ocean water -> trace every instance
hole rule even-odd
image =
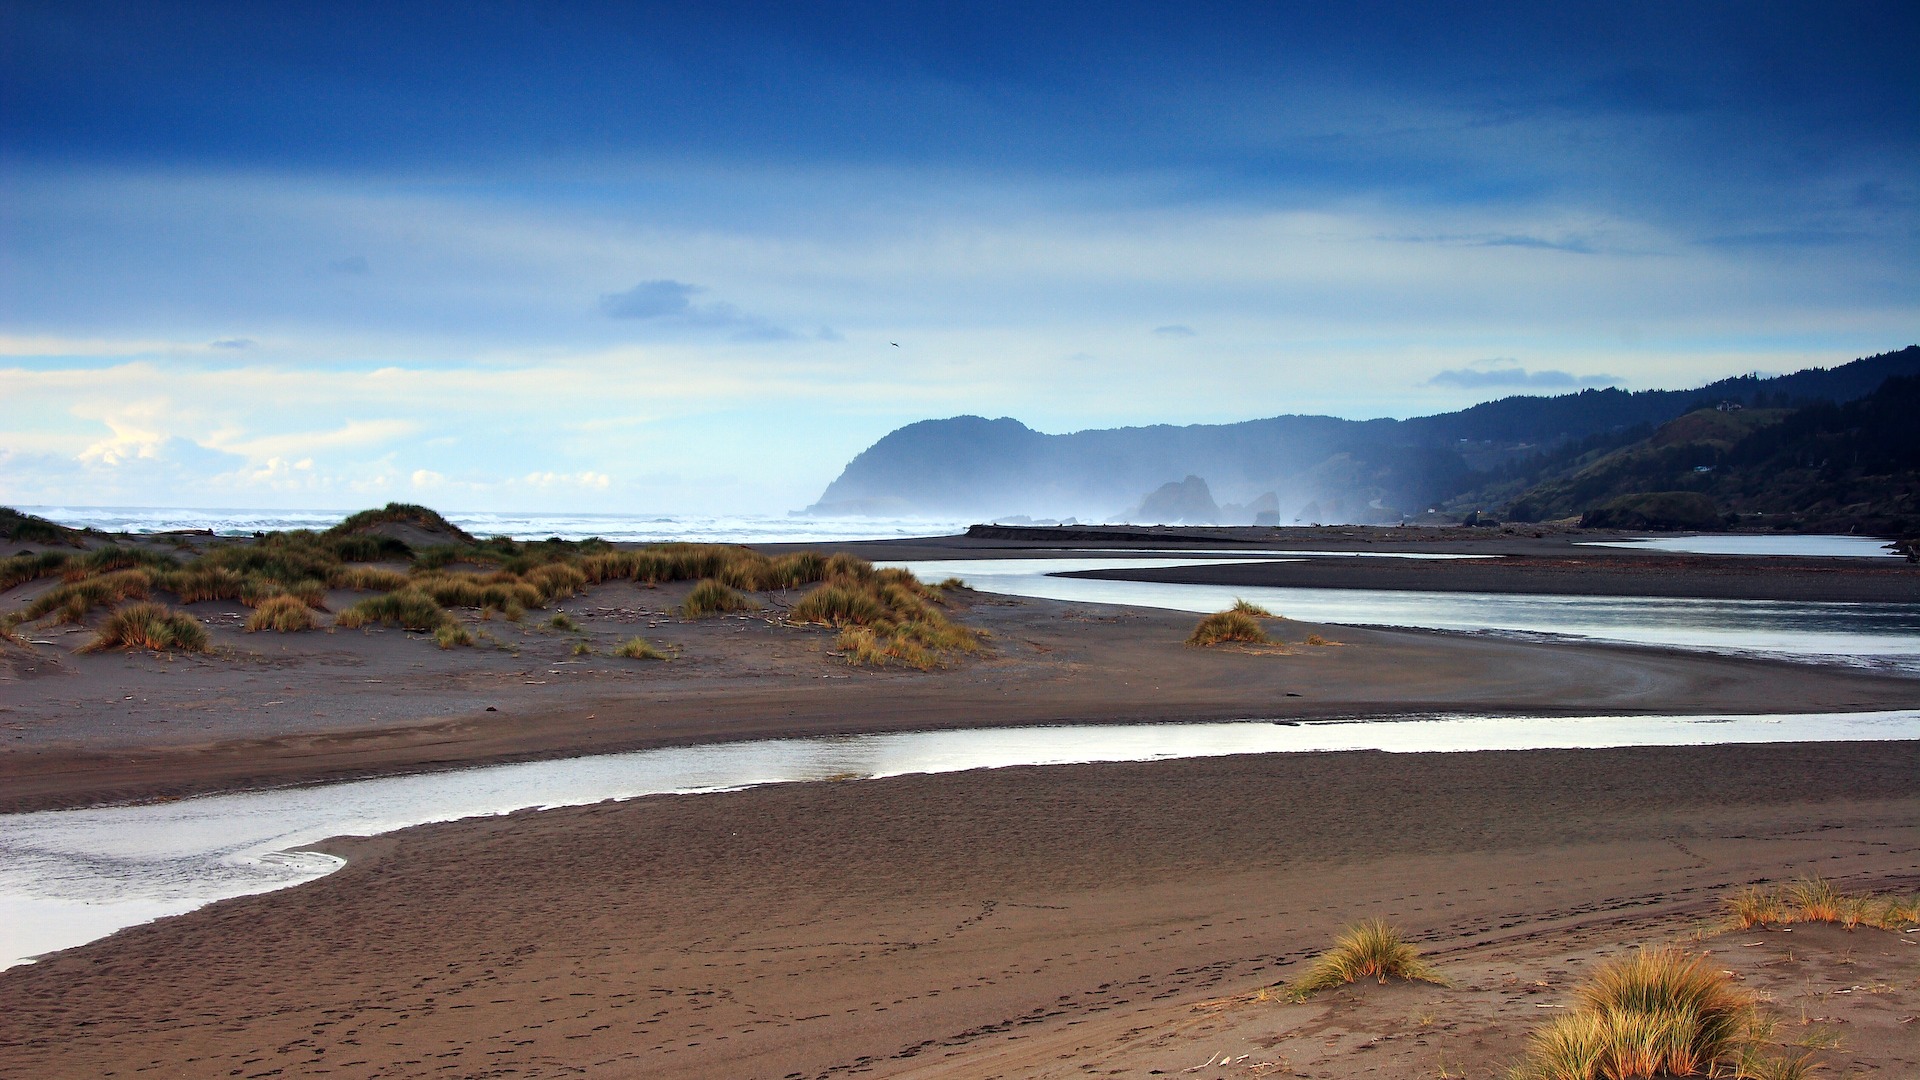
[[[781,515],[680,515],[658,514],[510,513],[469,511],[441,511],[448,520],[478,537],[508,536],[518,540],[599,538],[621,542],[806,543],[950,535],[962,532],[974,522],[954,519],[848,517],[836,518]],[[17,508],[71,527],[90,527],[111,532],[146,534],[185,529],[209,529],[218,535],[249,536],[256,532],[329,528],[347,515],[339,510],[272,510],[237,508],[204,508],[23,506]]]

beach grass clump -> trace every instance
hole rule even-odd
[[[496,572],[480,574],[439,570],[415,573],[406,586],[432,597],[441,606],[505,610],[510,603],[523,607],[541,607],[545,599],[539,589],[510,573]]]
[[[341,566],[330,573],[327,582],[330,588],[352,590],[389,592],[405,587],[410,579],[406,573],[384,568],[363,565]]]
[[[119,607],[104,622],[97,637],[82,648],[81,652],[95,652],[118,648],[141,648],[159,651],[206,652],[210,641],[208,631],[193,617],[158,603],[138,602]]]
[[[1741,930],[1782,926],[1794,923],[1828,923],[1850,930],[1862,925],[1896,932],[1920,924],[1920,897],[1881,896],[1871,893],[1844,893],[1819,876],[1805,876],[1780,888],[1749,886],[1723,899],[1732,928]]]
[[[0,559],[0,593],[38,579],[61,574],[73,556],[62,552],[40,552],[36,553],[24,553]]]
[[[658,660],[663,661],[669,659],[668,655],[641,637],[635,635],[614,649],[613,655],[624,658],[639,660]]]
[[[789,623],[819,625],[837,628],[836,649],[851,664],[861,666],[905,665],[928,671],[955,654],[977,652],[982,648],[982,634],[953,622],[938,607],[944,600],[902,568],[876,569],[864,560],[837,553],[824,561],[824,582],[797,601],[788,612]]]
[[[1794,921],[1822,923],[1841,923],[1842,897],[1832,884],[1819,876],[1814,875],[1798,879],[1787,887],[1785,901]]]
[[[853,583],[823,585],[804,596],[789,609],[788,616],[790,622],[840,627],[849,625],[870,626],[887,620],[890,614],[888,606],[877,591],[863,588]]]
[[[800,552],[774,557],[739,546],[667,542],[636,550],[610,551],[583,555],[577,563],[591,584],[611,580],[627,580],[646,585],[712,579],[740,592],[771,591],[796,588],[822,580],[827,574],[828,559],[813,552]]]
[[[690,619],[702,618],[717,614],[758,610],[759,603],[741,594],[717,579],[707,578],[697,583],[679,606],[678,610],[682,617]]]
[[[589,583],[585,572],[577,566],[566,563],[550,562],[530,568],[520,574],[521,580],[536,592],[542,603],[574,596]]]
[[[1657,1077],[1721,1076],[1750,1077],[1768,1061],[1759,1051],[1774,1027],[1760,1012],[1754,997],[1736,986],[1728,974],[1709,965],[1704,956],[1673,947],[1640,950],[1602,963],[1576,991],[1577,1008],[1533,1035],[1526,1060],[1512,1074],[1513,1080],[1635,1080]]]
[[[1257,616],[1236,608],[1204,616],[1185,643],[1190,646],[1205,647],[1222,643],[1273,644],[1273,639],[1266,633]]]
[[[366,598],[343,610],[336,619],[336,624],[343,628],[351,629],[374,625],[393,626],[411,630],[434,631],[451,620],[451,616],[429,594],[409,588],[390,593]]]
[[[1349,926],[1337,937],[1334,946],[1316,958],[1290,988],[1295,998],[1374,976],[1383,984],[1391,978],[1445,985],[1445,980],[1394,927],[1379,919],[1367,919]]]
[[[245,629],[250,633],[265,631],[284,633],[311,630],[318,625],[311,606],[300,598],[290,594],[283,593],[268,598],[259,603],[246,622]]]
[[[892,634],[883,635],[875,627],[850,626],[841,630],[836,637],[835,648],[841,652],[849,664],[860,666],[884,666],[897,663],[928,671],[939,663],[933,652],[912,639]]]
[[[129,600],[146,600],[153,586],[153,575],[146,569],[123,569],[67,582],[47,590],[11,618],[16,622],[30,622],[55,614],[61,622],[76,624],[82,623],[94,608],[116,604]]]
[[[442,649],[448,649],[457,646],[473,646],[474,637],[468,628],[457,620],[450,617],[434,628],[433,635],[437,646]]]
[[[1228,610],[1261,619],[1275,618],[1274,614],[1263,606],[1252,603],[1242,598],[1236,598],[1232,607]]]
[[[259,587],[249,576],[229,568],[200,561],[190,566],[165,573],[158,578],[157,583],[161,589],[174,593],[181,604],[220,600],[238,600],[243,593]]]
[[[1734,927],[1743,930],[1777,925],[1784,921],[1784,911],[1777,894],[1770,890],[1749,886],[1725,898],[1724,903]]]
[[[551,629],[564,632],[574,632],[580,629],[579,623],[565,612],[557,612],[548,620],[547,625]]]
[[[68,560],[62,571],[63,579],[72,584],[90,577],[127,569],[168,570],[178,565],[173,555],[144,548],[114,545],[101,548]]]

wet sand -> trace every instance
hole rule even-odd
[[[1024,769],[675,797],[439,825],[329,845],[350,860],[339,874],[281,893],[230,901],[0,974],[0,1075],[688,1076],[1281,1075],[1490,1075],[1595,955],[1683,934],[1733,886],[1816,871],[1856,887],[1920,889],[1920,743],[1881,743],[1435,755],[1331,754]],[[683,589],[618,584],[560,603],[580,630],[486,621],[480,647],[445,651],[402,631],[244,635],[239,606],[194,605],[214,629],[214,656],[77,655],[56,627],[32,653],[0,648],[0,810],[40,808],[723,739],[1022,723],[1380,715],[1437,710],[1541,714],[1876,710],[1920,707],[1920,682],[1866,672],[1622,647],[1276,623],[1284,648],[1193,650],[1182,645],[1191,615],[959,593],[954,614],[993,635],[988,653],[939,672],[849,669],[824,631],[779,626],[776,613],[684,623],[666,614]],[[1753,978],[1845,1019],[1849,1053],[1888,1076],[1914,1071],[1913,937],[1865,932],[1790,949],[1715,939]],[[1456,973],[1454,989],[1364,988],[1293,1006],[1253,998],[1351,919],[1390,916]],[[855,545],[874,558],[1004,556],[1007,540]],[[625,662],[604,654],[637,632],[679,653],[668,663]],[[1640,582],[1602,556],[1589,581]],[[1499,546],[1568,545],[1549,535],[1484,541]],[[1339,572],[1386,581],[1374,559]],[[1817,567],[1772,576],[1832,583]],[[1845,979],[1891,989],[1840,995]],[[1469,544],[1432,532],[1437,550]]]
[[[1269,626],[1285,647],[1194,649],[1182,644],[1195,619],[1179,613],[964,594],[953,601],[956,615],[991,635],[989,652],[940,671],[852,668],[832,654],[831,632],[779,625],[777,612],[688,622],[662,616],[687,587],[648,589],[617,583],[557,605],[582,625],[578,632],[551,631],[540,621],[475,623],[494,639],[470,649],[439,650],[425,636],[390,631],[252,635],[237,631],[245,608],[194,605],[215,626],[212,656],[74,655],[58,641],[86,641],[89,634],[58,635],[31,654],[0,649],[6,696],[0,711],[0,811],[177,796],[207,791],[728,739],[1017,724],[1389,715],[1437,711],[1536,714],[1865,711],[1920,705],[1920,682],[1871,672],[1620,646],[1549,644],[1440,632],[1375,630],[1280,621]],[[672,662],[629,661],[605,654],[637,631],[680,652]],[[1315,633],[1337,645],[1303,645]]]
[[[859,1074],[895,1076],[1246,1075],[1375,1076],[1492,1075],[1597,956],[1684,936],[1734,886],[1817,871],[1852,887],[1920,887],[1920,743],[1411,755],[1348,753],[1006,770],[652,799],[436,826],[330,846],[352,860],[335,876],[283,893],[231,901],[0,974],[0,1073],[42,1076],[171,1075],[810,1077]],[[1829,1059],[1905,1076],[1916,1060],[1914,946],[1897,934],[1831,931],[1772,936],[1771,953],[1743,948],[1753,933],[1706,943],[1777,988],[1794,1034],[1826,1022],[1845,1038]],[[1296,1005],[1256,998],[1351,919],[1391,918],[1439,960],[1453,988],[1363,987]],[[1226,1051],[1228,1067],[1190,1071]]]

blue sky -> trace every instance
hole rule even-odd
[[[958,5],[0,4],[0,502],[355,507],[398,497],[453,508],[775,512],[809,503],[846,460],[895,426],[934,415],[1013,415],[1042,430],[1235,420],[1290,412],[1414,416],[1518,392],[1685,386],[1748,370],[1781,371],[1902,347],[1920,335],[1920,82],[1909,54],[1920,20],[1910,5]]]

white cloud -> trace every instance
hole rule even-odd
[[[638,509],[784,509],[809,503],[848,459],[897,424],[963,412],[1017,416],[1045,430],[1231,420],[1289,412],[1403,416],[1465,405],[1503,387],[1554,389],[1611,373],[1637,387],[1686,385],[1757,368],[1788,370],[1904,345],[1920,317],[1906,255],[1889,242],[1853,250],[1738,250],[1696,244],[1661,223],[1588,208],[1526,203],[1411,208],[1333,197],[1276,208],[1221,200],[1181,205],[1123,185],[960,184],[939,176],[845,170],[806,174],[601,176],[587,182],[667,192],[658,203],[608,197],[542,207],[459,189],[216,174],[116,177],[84,172],[18,179],[0,225],[28,219],[60,243],[9,255],[11,295],[1,317],[0,446],[77,499],[105,499],[86,470],[172,458],[149,498],[190,503],[216,484],[308,484],[302,491],[355,502],[417,487],[416,475],[435,475],[447,499],[580,499]],[[637,281],[624,295],[638,317],[606,318],[592,298]],[[730,210],[774,189],[780,211],[753,218]],[[374,273],[334,273],[326,264],[355,255]],[[1528,357],[1526,367],[1475,365],[1493,353]],[[229,456],[186,467],[191,447]],[[216,215],[234,230],[182,230]],[[788,340],[753,341],[756,324]],[[782,327],[833,327],[797,338]]]

